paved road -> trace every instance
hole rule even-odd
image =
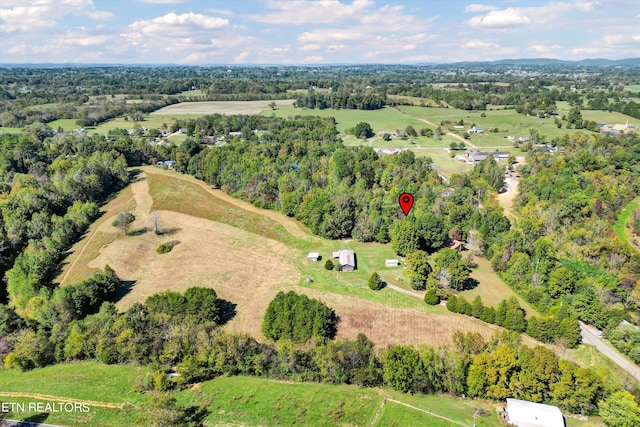
[[[597,331],[594,327],[589,326],[582,322],[579,322],[581,330],[581,334],[583,343],[591,344],[597,348],[602,353],[616,363],[620,367],[638,380],[640,380],[640,368],[620,353],[610,344],[602,338],[597,335]]]
[[[33,422],[14,420],[7,419],[6,421],[5,419],[3,426],[10,427],[64,427],[62,426],[50,424]],[[0,425],[2,425],[1,423],[0,421]]]

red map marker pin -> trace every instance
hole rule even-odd
[[[414,200],[413,196],[409,193],[405,193],[401,194],[398,201],[405,215],[409,215],[408,214],[411,209],[414,202]]]

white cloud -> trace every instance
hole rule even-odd
[[[219,15],[232,15],[234,14],[231,10],[227,9],[211,8],[207,8],[203,10],[208,13],[211,13]]]
[[[522,9],[510,8],[503,10],[494,10],[484,15],[472,17],[468,22],[472,27],[484,27],[495,28],[508,27],[516,25],[524,25],[529,24],[531,20]]]
[[[299,46],[298,50],[303,51],[312,51],[321,49],[321,45],[312,43],[308,43],[310,44],[304,44],[300,46]]]
[[[577,1],[567,2],[551,1],[544,5],[532,7],[511,7],[504,9],[496,9],[488,11],[488,13],[475,16],[467,21],[470,26],[478,28],[487,28],[502,29],[511,27],[526,26],[533,24],[539,25],[539,26],[548,24],[573,11],[590,12],[594,10],[595,2]]]
[[[262,15],[252,15],[251,19],[258,22],[280,25],[335,24],[347,18],[355,18],[363,14],[366,10],[371,8],[375,4],[370,0],[353,0],[351,4],[346,4],[336,0],[320,0],[316,1],[300,0],[296,0],[276,1],[272,0],[267,3],[267,7],[276,11]]]
[[[248,56],[249,56],[250,52],[246,51],[243,52],[234,57],[233,62],[235,64],[243,64]]]
[[[461,45],[462,48],[474,49],[489,48],[497,48],[501,47],[497,44],[484,41],[478,39],[474,39],[468,41]]]
[[[537,54],[550,54],[557,50],[561,48],[561,46],[557,45],[535,44],[527,48],[527,50],[533,52]]]
[[[319,63],[323,61],[323,56],[308,56],[304,58],[303,62],[306,63]]]
[[[54,27],[57,23],[57,19],[69,14],[78,15],[85,15],[96,20],[101,20],[110,18],[114,15],[109,12],[96,10],[93,0],[41,0],[28,2],[17,0],[3,0],[0,10],[0,31],[9,33],[14,32],[32,32],[38,29]]]
[[[498,9],[496,6],[487,5],[481,4],[470,4],[465,7],[463,11],[466,13],[491,11]]]

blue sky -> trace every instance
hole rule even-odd
[[[616,59],[640,56],[640,2],[631,0],[485,1],[437,0],[433,1],[399,0],[238,0],[234,1],[172,0],[1,0],[0,5],[0,63],[76,62],[81,63],[270,64],[394,63],[447,62],[539,57],[565,59],[603,58]]]

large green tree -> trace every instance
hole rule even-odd
[[[633,395],[627,391],[625,390],[613,393],[606,399],[598,403],[598,412],[609,427],[635,427],[640,426],[640,407],[636,402]]]

